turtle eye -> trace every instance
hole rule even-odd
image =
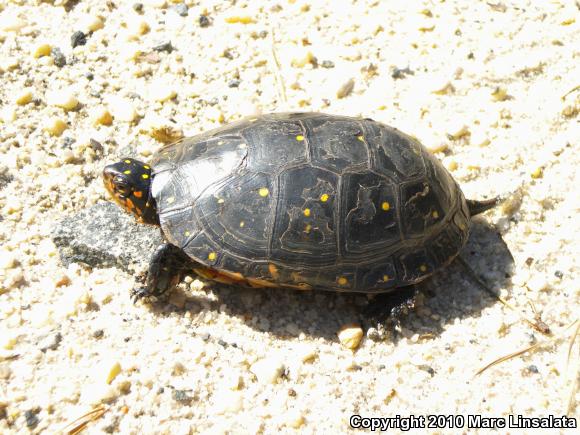
[[[126,196],[130,195],[131,191],[131,188],[128,181],[124,177],[116,176],[113,180],[113,182],[115,186],[116,191],[122,196]]]

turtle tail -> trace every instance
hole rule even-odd
[[[480,201],[476,200],[466,200],[469,211],[471,216],[477,215],[497,206],[501,201],[500,197],[496,197],[494,198]]]

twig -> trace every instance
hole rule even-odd
[[[272,26],[270,31],[271,39],[271,52],[274,65],[274,69],[276,81],[278,86],[278,93],[280,98],[284,104],[285,108],[287,108],[288,104],[285,87],[285,84],[283,76],[281,72],[281,68],[279,60],[277,55],[276,48],[276,44],[274,31],[274,27]]]
[[[89,422],[97,420],[99,418],[107,412],[108,408],[103,406],[99,406],[76,419],[63,428],[59,433],[65,433],[69,435],[75,435],[79,433],[86,428]]]

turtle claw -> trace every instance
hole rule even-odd
[[[130,297],[133,304],[136,304],[138,301],[143,299],[144,301],[149,302],[156,300],[156,297],[152,295],[146,287],[138,287],[140,288],[135,288],[131,290],[131,295]]]

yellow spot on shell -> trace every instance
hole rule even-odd
[[[427,266],[423,264],[424,265],[421,265],[419,269],[420,269],[421,272],[426,272],[427,270]]]
[[[131,170],[125,170],[123,173],[127,175],[131,174]]]
[[[150,166],[148,165],[144,165],[143,168],[149,170],[150,168]]]
[[[312,227],[310,224],[307,224],[304,230],[304,232],[308,234],[311,231]]]
[[[277,266],[273,264],[269,264],[268,267],[269,271],[271,275],[274,279],[278,279],[279,275]]]
[[[217,254],[214,252],[212,252],[208,254],[208,260],[213,261],[215,261],[217,257]]]
[[[240,221],[239,226],[241,228],[243,228],[245,226],[245,222],[244,221]]]
[[[168,204],[172,204],[175,200],[175,197],[172,196],[172,197],[167,198],[167,202]]]
[[[260,196],[265,197],[269,195],[269,189],[264,187],[262,188],[260,188],[258,192]]]
[[[440,216],[439,215],[437,211],[433,211],[432,213],[432,217],[436,219]]]
[[[147,174],[142,174],[142,178],[144,179],[148,179],[149,177],[149,175]]]
[[[309,208],[305,208],[303,212],[306,217],[309,217],[311,214],[311,212]]]
[[[185,231],[184,235],[187,236],[191,235],[190,234],[190,232],[189,231]]]
[[[222,198],[218,198],[217,202],[220,204],[224,203],[226,201]]]
[[[382,210],[384,211],[388,211],[390,209],[390,205],[389,203],[385,201],[381,205]]]
[[[389,276],[385,274],[385,276],[384,274],[382,278],[384,283],[385,282],[386,282],[390,280],[390,277]]]
[[[126,159],[125,161],[124,159],[124,163],[129,164],[131,163],[131,160]]]
[[[356,137],[358,138],[357,139],[362,142],[364,142],[364,136],[360,135]]]
[[[348,282],[347,278],[343,277],[339,277],[337,280],[337,283],[340,285],[346,285]]]
[[[297,141],[302,141],[304,140],[304,136],[302,135],[297,135],[296,138]]]
[[[321,202],[325,202],[329,199],[329,195],[325,193],[320,196],[320,200]]]

